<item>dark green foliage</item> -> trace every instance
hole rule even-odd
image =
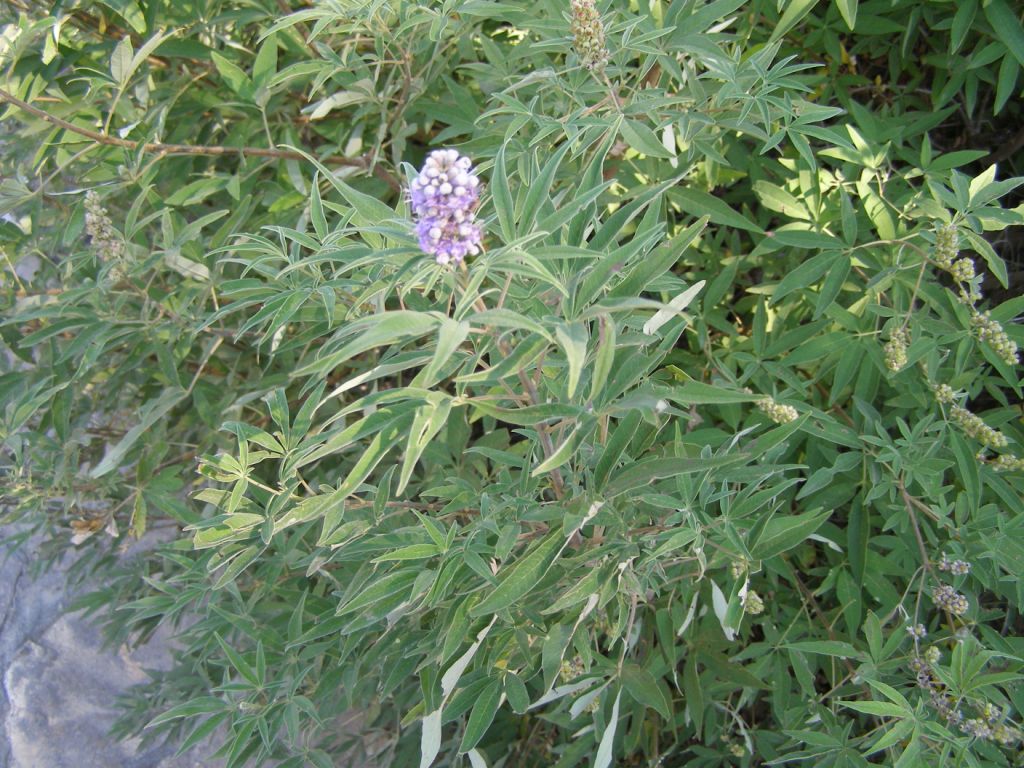
[[[35,3],[12,0],[0,39],[4,99],[0,242],[4,254],[1,391],[5,519],[46,535],[55,554],[75,543],[110,586],[84,599],[117,642],[143,640],[163,623],[180,630],[178,663],[127,701],[119,734],[200,742],[213,734],[228,765],[331,766],[374,756],[381,765],[620,765],[1009,766],[1020,760],[1024,667],[1024,429],[1021,386],[1020,135],[1024,27],[1014,3],[877,0],[598,2],[605,34],[573,38],[570,3],[394,0],[75,2],[48,16]],[[419,252],[403,190],[428,151],[450,145],[473,159],[482,178],[486,252],[454,270]],[[175,535],[126,572],[111,554],[128,538],[162,528]]]

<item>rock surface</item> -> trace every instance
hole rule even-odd
[[[117,715],[115,699],[128,688],[147,679],[141,660],[153,667],[167,659],[166,641],[158,639],[134,652],[103,647],[99,631],[81,616],[64,613],[74,596],[69,590],[65,565],[35,577],[31,571],[35,550],[28,544],[11,553],[0,553],[0,768],[212,768],[216,763],[201,759],[201,753],[176,756],[173,744],[142,748],[138,740],[119,742],[107,734]],[[0,538],[11,532],[0,529]]]

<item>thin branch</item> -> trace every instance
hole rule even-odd
[[[983,163],[990,165],[998,163],[1008,159],[1024,146],[1024,128],[1020,128],[1012,138],[993,151],[983,159]]]
[[[280,159],[306,160],[305,156],[295,151],[256,147],[238,147],[174,144],[154,142],[142,142],[119,138],[73,124],[34,106],[0,88],[0,100],[8,102],[25,111],[52,124],[101,144],[160,154],[216,156],[229,156],[234,155]],[[401,190],[401,183],[381,166],[372,162],[370,157],[365,155],[355,158],[332,156],[325,161],[337,165],[362,168],[388,183],[392,189]]]
[[[910,495],[901,479],[897,483],[898,488],[905,505],[922,561],[923,566],[933,577],[935,574],[929,558],[927,548],[919,525],[914,507],[914,503],[915,499]]]
[[[518,370],[517,375],[532,405],[541,405],[542,401],[536,385],[523,370]],[[555,447],[548,432],[543,426],[538,424],[536,429],[544,455],[545,460],[551,457],[555,451]],[[557,499],[563,498],[565,484],[560,470],[556,467],[549,472],[552,482],[552,489]],[[507,342],[502,339],[499,332],[494,331],[494,335],[499,351],[503,357],[508,357],[513,353]],[[477,296],[473,305],[481,312],[487,311],[487,306],[481,297]],[[463,276],[465,276],[467,268],[465,262],[462,262]],[[508,286],[508,282],[503,290],[502,299]],[[469,288],[464,283],[463,288]],[[537,365],[538,371],[541,365]]]

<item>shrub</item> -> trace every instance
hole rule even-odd
[[[179,628],[176,664],[126,701],[120,733],[178,737],[188,747],[215,734],[227,764],[323,765],[370,758],[381,764],[559,765],[1011,765],[1020,751],[1024,432],[1019,404],[1020,278],[999,255],[1024,217],[1018,185],[954,138],[979,118],[1000,138],[1015,118],[1024,29],[1008,3],[875,2],[711,3],[323,2],[293,10],[271,2],[141,3],[81,3],[45,19],[29,7],[3,30],[6,167],[0,206],[5,214],[4,435],[7,519],[89,553],[107,585],[83,600],[117,641],[141,642],[162,623]],[[182,534],[126,568],[114,556],[121,541],[161,526]],[[944,34],[916,36],[919,21]]]

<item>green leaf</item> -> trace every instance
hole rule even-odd
[[[516,238],[516,229],[514,221],[514,206],[508,180],[505,155],[507,145],[502,145],[496,155],[492,175],[491,184],[492,196],[502,235],[505,243],[512,243]]]
[[[772,33],[770,40],[775,41],[779,40],[784,36],[817,5],[818,0],[792,0],[786,3],[786,9]]]
[[[211,57],[219,73],[231,90],[237,95],[248,100],[252,96],[253,88],[250,80],[243,70],[218,52],[212,52]]]
[[[278,47],[276,34],[272,34],[263,39],[253,67],[253,83],[258,88],[267,86],[277,71]]]
[[[865,701],[855,701],[853,702],[838,702],[844,707],[866,714],[883,717],[913,717],[913,712],[905,710],[899,706],[885,702]]]
[[[629,410],[621,419],[607,442],[594,471],[594,486],[599,490],[603,489],[608,478],[621,457],[625,449],[637,430],[642,416],[638,410]]]
[[[502,685],[500,679],[494,679],[479,693],[467,723],[459,749],[460,752],[465,752],[475,747],[491,724],[499,706],[502,692]]]
[[[541,611],[542,615],[549,615],[563,611],[587,599],[600,590],[602,577],[608,574],[602,574],[601,569],[590,569],[583,578],[571,587],[551,605]]]
[[[450,397],[443,395],[439,397],[432,396],[430,400],[418,409],[408,434],[405,453],[402,463],[396,494],[402,494],[411,478],[415,465],[431,441],[447,424],[448,416],[452,407],[452,401]]]
[[[512,710],[518,714],[524,713],[529,709],[530,701],[529,694],[524,682],[517,674],[509,672],[505,675],[504,680],[505,692]]]
[[[407,590],[419,575],[416,570],[407,568],[389,573],[378,579],[373,580],[371,584],[337,609],[336,614],[339,617],[358,611],[375,603]]]
[[[686,214],[697,217],[706,215],[712,223],[752,232],[763,233],[763,229],[735,210],[721,199],[700,189],[689,187],[679,186],[669,190],[667,194],[669,199],[680,205]]]
[[[659,479],[702,472],[746,462],[749,458],[743,454],[736,455],[701,458],[649,458],[631,465],[624,469],[611,479],[605,491],[605,498],[609,499],[640,487],[647,487]]]
[[[173,707],[162,713],[148,722],[144,728],[151,728],[169,722],[175,719],[186,717],[192,718],[198,715],[223,711],[229,708],[229,704],[225,700],[211,696],[204,696],[183,703]]]
[[[590,400],[595,402],[601,393],[611,373],[616,351],[617,332],[614,319],[609,315],[602,314],[598,318],[599,329],[597,346],[591,384]]]
[[[286,148],[302,155],[317,168],[320,172],[342,196],[355,212],[351,223],[361,227],[377,227],[395,217],[395,211],[377,198],[359,191],[346,184],[338,175],[306,151],[298,147],[285,145]],[[360,233],[367,243],[376,248],[383,247],[383,239],[379,233],[362,229]]]
[[[563,658],[573,633],[573,627],[565,623],[555,623],[549,627],[541,649],[541,669],[543,674],[544,688],[547,690],[551,688],[559,672]]]
[[[964,235],[974,250],[981,254],[991,272],[999,281],[1005,287],[1009,286],[1009,277],[1005,263],[995,251],[992,246],[985,238],[970,230],[965,230]]]
[[[973,25],[978,8],[978,0],[961,0],[957,5],[957,9],[952,21],[950,41],[950,55],[956,54],[963,44]]]
[[[355,339],[344,345],[341,349],[314,360],[292,372],[292,377],[298,377],[326,373],[358,355],[371,349],[426,334],[438,326],[439,322],[438,318],[424,313],[407,310],[394,310],[380,313],[350,324],[346,330],[350,336],[354,330],[364,330]]]
[[[550,189],[559,166],[570,148],[570,143],[566,142],[545,164],[537,178],[532,180],[527,192],[522,215],[517,230],[519,238],[534,232],[534,226],[542,206],[547,200]]]
[[[484,325],[519,330],[526,330],[534,332],[551,342],[555,339],[543,325],[532,318],[512,310],[502,308],[500,309],[489,309],[469,316],[466,320]]]
[[[147,26],[146,19],[136,0],[98,0],[104,5],[118,14],[139,34],[144,34],[147,30]]]
[[[1024,28],[1015,11],[1003,0],[989,0],[983,7],[986,16],[996,36],[1007,48],[1020,65],[1024,67]]]
[[[640,153],[648,156],[668,159],[674,157],[674,153],[670,152],[659,139],[655,132],[645,124],[638,121],[626,119],[620,122],[620,132],[625,142],[633,149]]]
[[[904,740],[914,728],[914,721],[910,719],[905,719],[898,722],[889,730],[882,733],[879,739],[870,745],[870,752],[877,752],[888,748]]]
[[[613,756],[613,746],[618,723],[618,719],[621,691],[616,696],[613,705],[611,714],[604,731],[601,736],[596,755],[594,759],[594,768],[608,768],[611,764]]]
[[[1009,56],[1004,56],[1001,62],[998,74],[996,92],[993,108],[994,114],[999,114],[1011,97],[1015,95],[1017,81],[1021,66],[1017,60]]]
[[[446,316],[439,319],[438,332],[438,338],[434,354],[430,362],[415,378],[412,385],[425,388],[433,387],[437,383],[441,373],[452,357],[463,343],[469,334],[470,324],[466,321],[456,321]]]
[[[836,256],[826,276],[816,302],[812,320],[818,320],[836,300],[852,268],[852,262],[848,255],[843,254]]]
[[[414,544],[393,551],[372,560],[373,563],[393,561],[399,561],[425,559],[437,556],[441,553],[441,549],[435,544]]]
[[[237,577],[247,568],[255,562],[266,549],[266,544],[254,544],[245,548],[232,557],[227,566],[214,583],[212,588],[217,591],[234,582]]]
[[[172,388],[164,391],[159,397],[146,403],[140,411],[141,417],[139,423],[128,431],[117,444],[108,450],[102,461],[89,472],[91,478],[98,478],[112,471],[118,467],[125,456],[140,438],[179,403],[190,394],[186,391]]]
[[[957,432],[951,429],[948,433],[959,470],[957,474],[971,503],[972,512],[977,510],[980,505],[982,496],[982,487],[978,464],[975,453],[965,439]]]
[[[632,267],[620,283],[607,294],[612,298],[634,298],[647,289],[651,282],[672,268],[683,255],[685,251],[704,231],[708,222],[707,216],[701,218],[658,248],[649,256],[641,260]]]
[[[320,193],[319,186],[319,170],[314,175],[313,181],[311,185],[310,202],[310,215],[313,226],[318,238],[322,240],[328,235],[328,226]]]
[[[134,54],[130,37],[126,36],[117,45],[112,53],[110,65],[110,71],[113,78],[119,86],[124,87],[127,83],[132,73],[131,64]]]
[[[254,669],[229,643],[227,643],[219,633],[214,632],[214,636],[220,646],[221,649],[228,658],[233,668],[243,676],[247,680],[254,685],[260,685],[259,681]]]
[[[653,675],[647,670],[634,663],[625,663],[622,668],[620,677],[626,690],[638,703],[656,710],[665,720],[670,722],[672,718],[672,713],[668,702]]]
[[[796,546],[805,540],[831,517],[831,510],[817,510],[802,514],[773,518],[764,528],[759,540],[749,543],[751,554],[755,559],[769,559]]]
[[[471,616],[478,617],[498,612],[510,606],[525,596],[544,575],[551,566],[566,541],[560,527],[552,531],[528,553],[513,563],[507,571],[502,573],[497,587],[469,612]]]
[[[691,381],[680,386],[672,388],[665,392],[665,397],[675,403],[686,406],[695,405],[745,403],[758,401],[762,396],[735,390],[728,389],[695,381]]]
[[[568,461],[574,454],[582,432],[580,426],[576,426],[570,433],[548,458],[531,471],[530,477],[538,477],[554,470],[560,467]]]
[[[835,0],[841,15],[851,31],[855,29],[858,7],[858,0]]]
[[[832,252],[826,252],[817,255],[799,265],[794,269],[789,271],[783,279],[775,288],[771,297],[771,304],[776,305],[784,298],[794,291],[807,288],[815,283],[830,270],[837,258],[837,254]]]
[[[859,658],[863,655],[858,651],[849,642],[828,640],[820,640],[816,641],[803,641],[784,644],[785,648],[801,652],[812,653],[841,658]]]
[[[589,336],[587,326],[583,323],[578,322],[569,324],[562,323],[555,328],[555,338],[565,353],[568,366],[567,391],[567,398],[572,399],[578,385],[587,353],[587,347]]]
[[[392,448],[398,444],[409,425],[409,420],[401,419],[393,422],[379,432],[359,458],[343,482],[338,485],[337,493],[346,496],[352,493],[362,484],[377,465]]]

